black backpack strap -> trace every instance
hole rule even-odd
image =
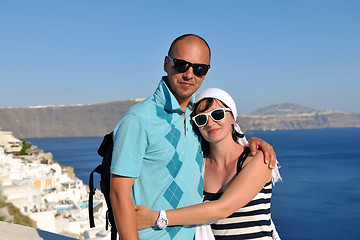
[[[113,213],[112,208],[112,206],[110,198],[110,180],[111,176],[110,171],[111,162],[113,146],[113,131],[105,136],[103,141],[101,145],[98,150],[98,154],[103,157],[102,168],[103,166],[101,177],[101,183],[100,181],[101,190],[105,198],[106,203],[108,208],[108,210],[106,214],[106,229],[108,229],[108,224],[110,224],[111,228],[111,240],[116,240],[117,238],[117,230]]]
[[[88,202],[89,202],[88,206],[89,216],[90,228],[96,227],[95,226],[93,212],[93,195],[95,194],[95,190],[97,189],[94,188],[93,177],[94,172],[101,173],[102,165],[98,165],[91,173],[89,179],[89,198]]]
[[[95,226],[94,222],[93,213],[93,195],[95,194],[95,190],[93,186],[93,173],[96,172],[101,175],[100,185],[101,191],[104,196],[106,203],[108,209],[106,215],[106,229],[107,231],[109,222],[111,226],[111,239],[116,240],[117,234],[116,224],[115,224],[110,198],[110,180],[111,176],[110,171],[111,162],[113,146],[113,132],[105,135],[103,140],[98,150],[98,154],[102,157],[102,164],[97,167],[91,172],[89,182],[90,187],[89,198],[89,214],[90,228]]]
[[[98,154],[102,157],[104,157],[106,152],[110,149],[112,152],[113,144],[113,137],[112,139],[113,132],[110,133],[105,135],[103,140],[98,150]]]
[[[103,178],[103,174],[104,175],[107,168],[108,168],[109,170],[110,166],[106,166],[104,167],[104,160],[103,158],[102,164],[98,165],[90,174],[89,181],[89,195],[88,206],[89,218],[90,228],[96,227],[95,226],[93,212],[93,195],[95,194],[95,190],[93,180],[93,176],[94,172],[96,172],[102,176],[101,178]],[[113,144],[112,137],[112,132],[110,133],[105,135],[101,144],[97,152],[102,157],[104,157],[106,152],[112,151]],[[105,164],[105,165],[109,165],[110,163]]]
[[[111,240],[116,240],[117,238],[117,231],[116,226],[112,226],[111,229]]]

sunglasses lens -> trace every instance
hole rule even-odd
[[[206,124],[207,120],[207,115],[203,114],[196,116],[195,119],[195,123],[196,123],[198,127],[200,127]]]
[[[204,76],[207,72],[208,70],[208,66],[203,64],[193,64],[193,70],[194,74],[200,77]]]
[[[225,115],[225,111],[220,109],[219,109],[217,110],[216,110],[211,113],[211,117],[216,121],[220,121],[220,120],[224,119]]]
[[[180,73],[186,72],[189,69],[190,65],[188,62],[181,60],[177,60],[175,61],[174,62],[174,69]]]

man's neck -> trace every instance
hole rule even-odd
[[[189,104],[191,98],[183,99],[179,97],[176,97],[175,95],[175,97],[177,100],[181,109],[185,112],[187,107]]]
[[[181,109],[185,112],[187,107],[188,107],[189,104],[191,99],[191,95],[190,97],[183,97],[175,95],[172,89],[171,90],[171,86],[168,83],[167,77],[168,76],[164,77],[164,81],[166,84],[168,88],[173,95],[177,101]]]

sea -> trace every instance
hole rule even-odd
[[[283,180],[274,186],[271,211],[273,220],[280,236],[283,240],[319,240],[360,239],[360,128],[328,128],[324,129],[250,131],[246,133],[247,137],[255,136],[263,139],[272,145],[277,155],[278,160],[281,166],[280,170]],[[88,184],[90,172],[101,162],[101,158],[96,154],[103,137],[82,137],[80,138],[31,138],[25,139],[46,152],[51,152],[55,160],[64,165],[73,166],[76,176]],[[95,174],[96,187],[99,187],[99,176]]]

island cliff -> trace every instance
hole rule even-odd
[[[140,100],[130,100],[128,101],[120,101],[101,104],[83,105],[53,106],[44,106],[21,108],[0,108],[0,128],[4,130],[11,131],[20,138],[64,137],[102,136],[111,131],[115,126],[117,122],[126,112],[130,107]]]
[[[21,138],[66,137],[76,137],[103,136],[107,133],[112,131],[118,121],[130,107],[141,100],[128,100],[101,104],[85,105],[57,106],[51,106],[20,108],[0,108],[0,129],[11,131],[17,136]],[[284,129],[301,129],[320,128],[343,127],[360,127],[360,113],[353,113],[334,110],[321,111],[295,104],[286,103],[282,104],[269,106],[258,110],[248,115],[241,115],[238,119],[243,130]]]

